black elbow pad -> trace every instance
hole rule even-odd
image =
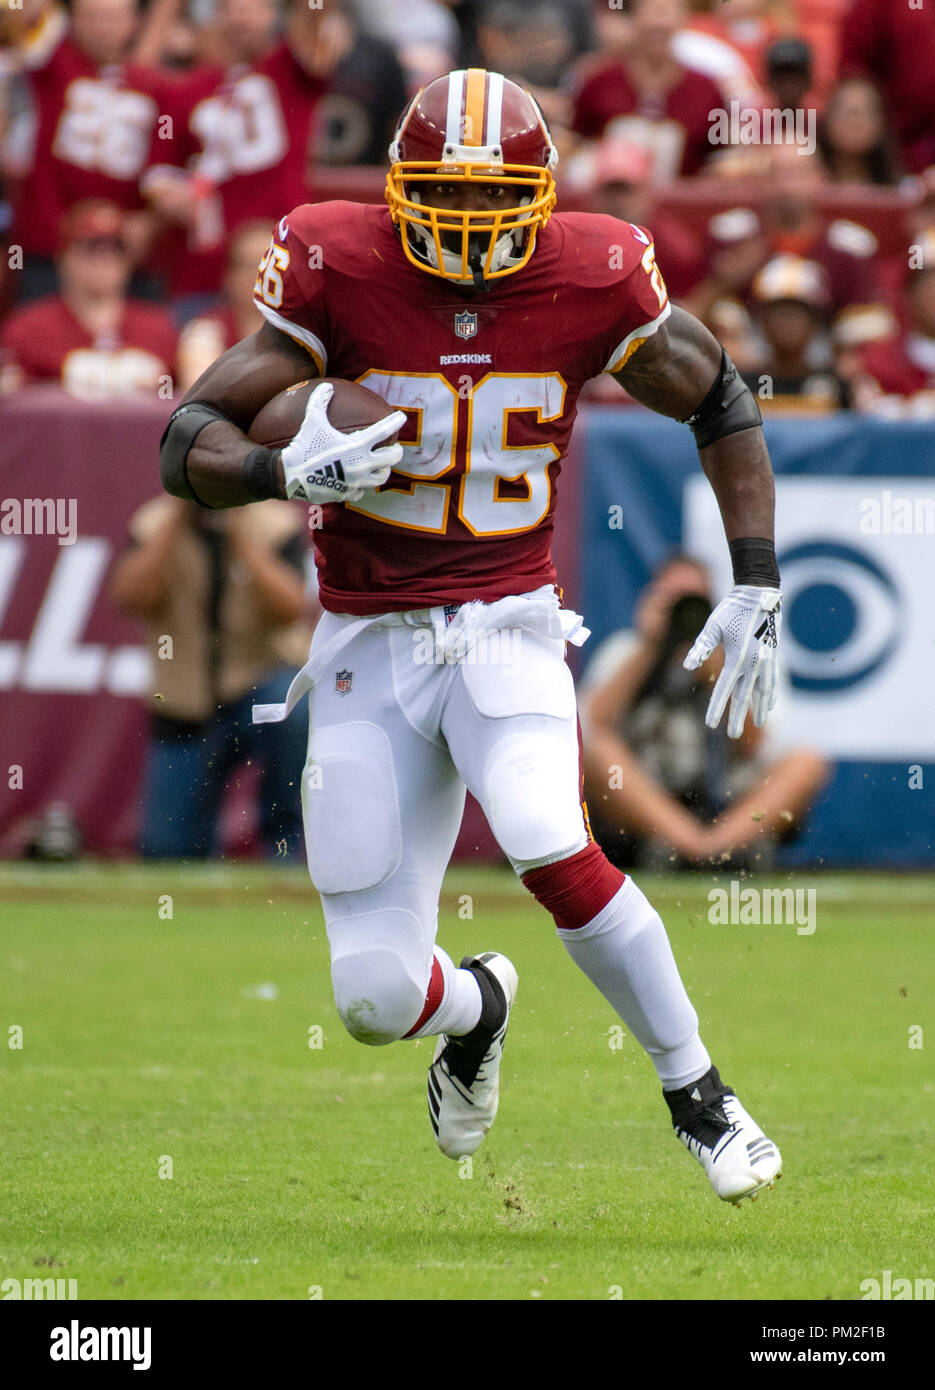
[[[187,475],[186,462],[188,453],[197,436],[205,426],[217,420],[224,420],[232,423],[227,415],[207,402],[193,401],[181,405],[172,414],[160,442],[160,469],[162,484],[167,493],[204,505],[192,489]]]
[[[684,422],[692,429],[699,451],[725,436],[762,424],[762,418],[756,400],[739,375],[735,366],[723,347],[719,374],[708,393],[695,412]]]

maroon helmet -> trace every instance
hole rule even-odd
[[[402,115],[390,151],[391,167],[387,176],[386,198],[407,256],[418,268],[456,283],[480,285],[520,270],[532,255],[538,230],[547,223],[556,202],[552,172],[558,157],[538,104],[527,90],[502,75],[482,69],[456,70],[431,82],[417,93]],[[503,202],[485,211],[451,210],[431,204],[432,191],[479,185]]]

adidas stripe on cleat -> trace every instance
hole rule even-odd
[[[761,1190],[772,1186],[781,1173],[781,1157],[778,1149],[745,1110],[734,1093],[722,1083],[716,1068],[712,1069],[689,1088],[663,1093],[670,1109],[676,1134],[685,1146],[700,1162],[718,1196],[737,1205],[745,1196],[755,1200]]]
[[[460,1037],[441,1034],[428,1075],[427,1092],[429,1115],[438,1146],[445,1155],[454,1159],[473,1153],[482,1143],[496,1116],[499,1100],[499,1070],[510,1013],[517,992],[518,976],[511,962],[503,955],[489,952],[476,957],[464,957],[459,968],[470,970],[477,979],[482,998],[481,1019],[471,1033]]]

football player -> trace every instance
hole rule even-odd
[[[428,1081],[429,1114],[440,1150],[453,1159],[476,1150],[496,1117],[501,1053],[518,977],[506,956],[489,950],[455,964],[435,942],[440,888],[470,787],[522,883],[553,916],[564,946],[645,1048],[658,1074],[676,1133],[726,1201],[754,1195],[780,1173],[780,1155],[712,1065],[658,914],[633,880],[611,866],[592,839],[582,801],[575,697],[564,642],[582,642],[581,618],[560,608],[549,548],[559,475],[583,382],[607,371],[636,399],[692,429],[723,516],[736,581],[685,659],[695,669],[722,643],[725,657],[706,719],[715,727],[730,703],[728,731],[738,738],[749,709],[760,726],[775,698],[780,589],[773,540],[773,482],[756,403],[714,337],[669,302],[648,231],[603,215],[553,214],[556,153],[539,108],[526,90],[494,72],[471,68],[433,80],[405,108],[392,146],[385,207],[336,202],[300,207],[284,217],[260,267],[256,298],[266,324],[210,366],[169,421],[160,452],[166,489],[218,509],[269,497],[299,497],[325,507],[316,542],[324,618],[284,707],[258,707],[255,718],[276,719],[309,691],[311,736],[302,790],[309,869],[324,906],[337,1011],[353,1037],[369,1045],[437,1035]],[[327,422],[328,384],[311,392],[302,428],[281,452],[258,447],[244,435],[259,408],[278,391],[324,373],[363,382],[398,409],[375,426],[342,435]]]

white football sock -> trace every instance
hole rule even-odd
[[[557,930],[573,960],[601,992],[647,1052],[666,1090],[679,1089],[700,1078],[712,1065],[698,1034],[698,1018],[682,984],[661,917],[630,877],[600,913],[582,928]]]
[[[440,1005],[421,1028],[408,1036],[415,1038],[438,1035],[444,1033],[454,1036],[462,1036],[470,1032],[480,1020],[482,1007],[482,995],[476,978],[470,970],[456,968],[447,953],[436,945],[434,949],[434,956],[442,968],[444,980],[444,993]]]

